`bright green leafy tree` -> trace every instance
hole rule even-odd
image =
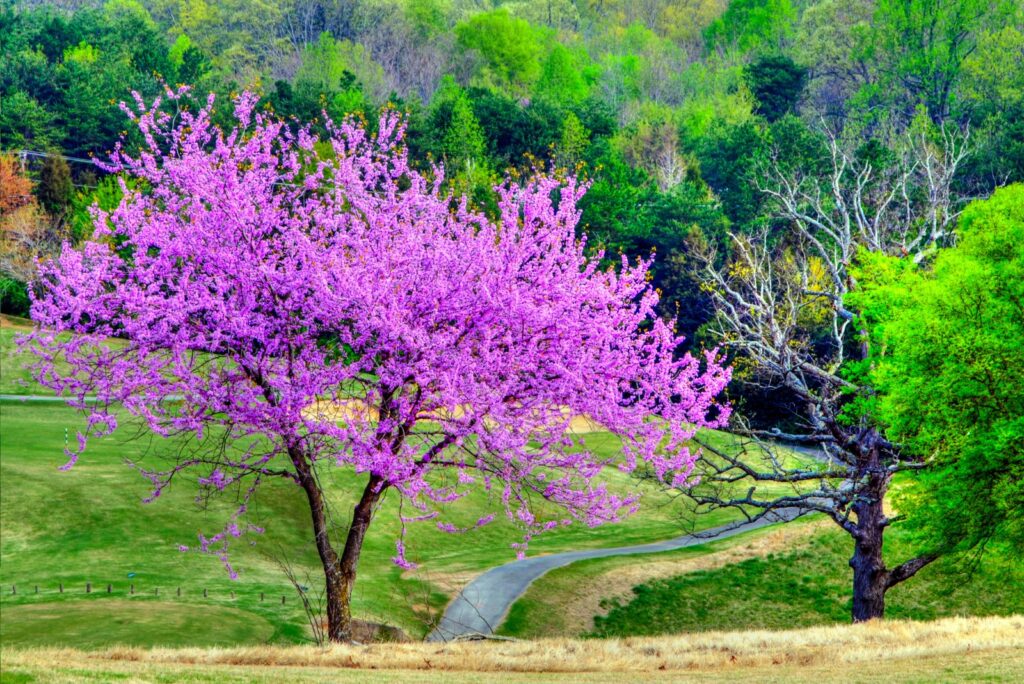
[[[874,323],[874,382],[881,395],[878,404],[892,438],[932,464],[904,493],[899,505],[930,546],[945,551],[974,549],[996,540],[1009,540],[1024,549],[1024,369],[1024,184],[1001,188],[991,198],[971,204],[962,215],[960,244],[939,254],[931,272],[922,273],[904,262],[868,255],[859,275],[865,283],[866,318]]]

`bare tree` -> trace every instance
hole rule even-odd
[[[714,255],[705,253],[704,285],[714,303],[716,334],[746,365],[745,381],[766,390],[781,390],[796,403],[798,430],[755,430],[742,423],[737,428],[752,439],[730,454],[707,444],[700,465],[702,480],[688,493],[701,508],[734,507],[753,520],[782,509],[825,514],[853,539],[853,620],[883,617],[886,590],[911,577],[937,557],[926,552],[889,569],[883,559],[883,532],[892,522],[883,505],[895,473],[928,467],[928,462],[906,458],[898,445],[887,440],[869,414],[853,418],[841,415],[852,399],[870,393],[872,389],[842,376],[845,363],[869,357],[868,338],[846,296],[858,288],[850,270],[860,249],[921,261],[952,239],[959,205],[950,187],[957,168],[967,153],[967,133],[943,129],[935,139],[913,136],[892,164],[883,167],[855,159],[832,134],[827,137],[825,173],[807,173],[787,167],[774,156],[761,169],[757,184],[775,203],[777,216],[792,225],[792,238],[772,248],[766,235],[733,237],[734,257],[724,268],[716,267]],[[819,463],[797,462],[780,454],[767,439],[813,447]],[[745,494],[736,494],[740,481],[750,485]]]

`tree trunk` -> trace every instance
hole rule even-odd
[[[850,565],[853,570],[853,587],[852,620],[858,622],[883,618],[885,609],[885,594],[889,586],[889,574],[883,558],[884,531],[890,522],[884,512],[883,502],[891,476],[885,468],[881,467],[877,446],[867,446],[867,457],[858,465],[864,477],[864,485],[852,507],[856,517],[856,528],[853,534],[855,545]]]
[[[882,555],[883,535],[881,528],[869,529],[862,529],[863,537],[855,539],[855,549],[849,565],[853,568],[853,591],[852,618],[855,623],[884,617],[885,605],[885,593],[887,589],[887,573]]]
[[[357,567],[362,545],[372,517],[373,507],[379,499],[383,491],[382,480],[372,475],[360,500],[355,508],[343,552],[340,560],[334,570],[336,586],[332,587],[331,581],[332,573],[328,572],[327,598],[328,618],[328,640],[335,642],[346,642],[352,640],[351,598],[356,578]]]
[[[330,642],[349,642],[352,638],[351,597],[356,577],[357,564],[365,534],[371,521],[374,504],[378,501],[384,489],[381,478],[371,476],[360,500],[355,507],[344,550],[340,558],[330,542],[326,508],[320,486],[305,455],[296,449],[290,452],[300,483],[306,494],[310,507],[317,550],[324,570],[328,624],[327,635]]]

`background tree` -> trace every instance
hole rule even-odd
[[[906,154],[886,168],[848,153],[835,138],[828,139],[829,169],[820,175],[783,165],[775,155],[757,177],[759,188],[773,200],[778,216],[791,222],[794,238],[774,247],[765,235],[733,236],[735,258],[723,269],[708,255],[705,286],[715,306],[714,335],[741,357],[743,381],[770,389],[784,389],[798,410],[793,431],[739,428],[756,438],[771,437],[820,448],[824,463],[804,464],[786,461],[772,446],[756,441],[736,454],[710,449],[699,465],[700,484],[688,493],[700,507],[733,507],[752,520],[780,510],[824,513],[853,540],[853,620],[860,621],[884,616],[886,591],[911,577],[938,556],[932,547],[890,569],[883,554],[884,531],[893,521],[884,505],[894,475],[927,467],[927,459],[884,436],[878,414],[866,409],[874,389],[865,374],[870,357],[869,332],[850,295],[860,287],[851,270],[859,252],[885,253],[918,264],[951,239],[958,208],[949,198],[952,179],[967,150],[961,135],[945,131],[937,143],[922,133]],[[764,493],[764,483],[788,483],[792,492],[780,496]],[[742,477],[753,481],[746,495],[737,495],[728,486]]]
[[[39,174],[39,181],[36,188],[36,195],[41,205],[51,214],[60,215],[64,213],[71,201],[74,191],[69,164],[57,153],[53,153],[44,158]]]
[[[0,312],[27,317],[29,311],[29,301],[26,285],[36,275],[36,259],[53,255],[60,245],[54,226],[54,221],[41,209],[32,192],[32,182],[21,170],[19,162],[12,155],[0,155]]]
[[[178,458],[163,471],[136,464],[153,485],[154,499],[181,473],[194,472],[206,494],[237,493],[241,505],[220,533],[198,536],[198,550],[219,555],[232,573],[226,543],[248,531],[243,515],[266,479],[281,477],[297,484],[308,502],[314,537],[325,575],[329,639],[351,639],[350,601],[363,540],[382,496],[396,496],[415,514],[402,521],[431,520],[443,531],[456,531],[442,516],[445,507],[477,486],[493,492],[500,511],[525,528],[520,555],[533,535],[576,521],[595,526],[635,511],[637,499],[612,495],[597,479],[604,465],[646,466],[659,478],[678,485],[687,480],[695,457],[686,444],[700,426],[721,425],[730,411],[716,399],[730,377],[711,351],[701,360],[675,352],[681,340],[653,311],[658,297],[646,281],[648,261],[604,271],[576,234],[582,186],[541,177],[499,187],[498,220],[491,220],[441,190],[440,170],[430,179],[410,168],[397,115],[384,115],[374,137],[351,123],[328,127],[332,137],[323,141],[256,112],[257,97],[244,93],[235,103],[236,128],[223,132],[210,123],[213,104],[172,117],[140,101],[132,114],[148,145],[138,158],[120,149],[106,167],[146,183],[149,191],[128,190],[115,211],[99,214],[94,239],[42,267],[32,313],[41,328],[22,342],[39,356],[37,380],[76,403],[89,417],[65,468],[70,468],[85,450],[88,437],[116,429],[115,404],[162,436],[180,436]],[[324,494],[334,468],[346,469],[366,483],[339,547]],[[622,441],[622,457],[598,459],[569,428],[574,415],[589,415]],[[408,567],[399,538],[395,561]],[[333,152],[327,160],[316,155],[326,142]]]
[[[744,73],[748,86],[758,103],[755,111],[770,122],[774,122],[786,114],[795,112],[804,88],[807,70],[782,54],[762,57],[747,66]]]
[[[540,60],[544,51],[540,32],[525,21],[512,16],[505,8],[475,15],[455,28],[459,47],[463,50],[476,52],[482,61],[475,77],[480,85],[513,95],[526,95],[540,75]]]

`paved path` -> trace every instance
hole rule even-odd
[[[485,572],[470,582],[448,606],[437,628],[428,635],[427,641],[447,641],[457,637],[477,634],[490,635],[502,622],[513,603],[524,594],[531,583],[549,571],[580,560],[625,555],[652,553],[674,550],[732,536],[768,525],[789,521],[797,517],[796,509],[783,509],[755,522],[728,525],[678,537],[666,541],[623,547],[566,552],[534,557],[512,562]]]

